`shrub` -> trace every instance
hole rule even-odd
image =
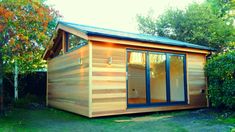
[[[208,61],[205,67],[205,71],[207,76],[208,76],[208,90],[209,98],[211,102],[213,107],[223,107],[233,109],[235,108],[235,51],[227,51],[229,52],[219,54],[214,56],[210,59]]]

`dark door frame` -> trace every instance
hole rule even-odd
[[[127,93],[126,91],[127,99],[126,97],[127,104],[127,108],[131,108],[146,107],[166,106],[177,105],[184,105],[188,104],[188,99],[187,82],[187,78],[186,59],[186,55],[184,54],[180,54],[164,52],[158,52],[146,50],[130,49],[126,49],[126,83]],[[138,52],[143,52],[146,54],[145,56],[146,74],[145,72],[146,78],[146,104],[128,104],[128,52],[133,52],[131,51]],[[152,54],[162,54],[166,55],[166,77],[166,90],[167,102],[161,103],[151,103],[150,82],[150,71],[149,60],[149,56],[150,52]],[[169,57],[172,56],[179,56],[183,57],[183,61],[184,83],[184,101],[170,102],[170,61]]]

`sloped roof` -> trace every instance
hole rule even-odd
[[[204,50],[214,50],[212,48],[195,44],[189,43],[171,39],[164,37],[150,35],[144,34],[131,33],[127,32],[119,31],[108,29],[96,27],[84,25],[60,21],[59,24],[72,28],[84,33],[89,36],[97,36],[113,38],[125,40],[130,40],[137,41],[154,43],[158,43],[166,45],[178,46],[182,47],[199,49]]]

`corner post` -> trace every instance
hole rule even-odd
[[[92,42],[90,41],[88,42],[89,52],[89,105],[88,103],[89,109],[89,116],[91,119],[92,115]]]

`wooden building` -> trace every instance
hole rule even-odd
[[[57,32],[51,40],[50,45],[44,54],[44,58],[48,63],[47,103],[49,106],[80,114],[89,117],[94,117],[123,114],[172,110],[189,109],[207,107],[208,103],[206,94],[207,88],[206,79],[203,68],[206,61],[206,56],[210,54],[211,49],[207,47],[155,36],[123,32],[100,28],[64,22],[59,22],[56,29]]]

